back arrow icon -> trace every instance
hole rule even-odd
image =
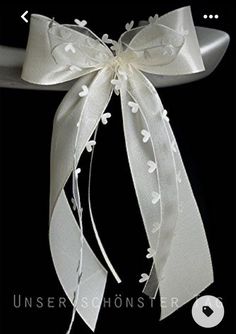
[[[25,17],[28,13],[28,11],[25,11],[21,16],[22,19],[27,23],[28,23],[28,19]]]

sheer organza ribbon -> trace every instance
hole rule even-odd
[[[100,39],[86,27],[86,21],[75,20],[76,25],[61,25],[46,17],[39,15],[32,15],[27,49],[22,78],[30,82],[45,85],[57,84],[73,79],[77,79],[74,85],[65,96],[57,111],[54,122],[51,151],[50,224],[50,247],[57,274],[64,289],[73,306],[73,314],[68,334],[77,311],[91,329],[94,330],[102,301],[107,277],[107,271],[98,260],[83,236],[83,215],[78,184],[82,176],[78,163],[85,148],[92,153],[96,142],[96,133],[100,120],[105,126],[111,116],[106,110],[113,91],[120,95],[126,146],[130,168],[137,197],[149,244],[149,248],[146,257],[152,261],[150,272],[141,274],[140,283],[145,282],[143,292],[154,299],[159,288],[161,295],[170,300],[173,296],[179,299],[175,305],[165,305],[161,311],[161,320],[190,300],[213,282],[212,264],[203,225],[173,133],[171,129],[167,113],[154,86],[148,78],[149,75],[181,76],[205,71],[192,18],[190,8],[184,7],[160,17],[150,17],[147,25],[133,29],[133,22],[128,23],[118,42],[112,41],[106,33]],[[88,195],[90,216],[97,240],[108,267],[119,284],[121,280],[108,257],[97,232],[90,201],[91,161]],[[74,215],[65,194],[64,187],[72,172],[73,206],[78,212]],[[185,101],[177,101],[178,108]],[[88,303],[83,307],[83,297]],[[75,221],[77,215],[79,224]],[[93,302],[96,298],[96,308]]]

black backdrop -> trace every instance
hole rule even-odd
[[[214,269],[215,281],[203,294],[211,294],[222,298],[225,308],[225,317],[221,324],[210,330],[216,333],[233,332],[234,296],[233,285],[234,247],[233,194],[234,110],[235,70],[233,66],[234,12],[230,2],[200,1],[163,1],[129,4],[125,2],[67,2],[63,4],[24,4],[14,5],[6,3],[0,14],[0,44],[21,47],[26,47],[28,27],[19,17],[25,10],[53,17],[60,23],[70,23],[76,18],[87,20],[90,28],[98,35],[106,33],[116,40],[124,29],[124,25],[132,19],[138,21],[156,13],[161,14],[185,5],[191,5],[195,24],[224,30],[231,35],[232,41],[223,61],[211,76],[201,81],[186,85],[158,90],[162,100],[168,112],[203,219],[211,251]],[[66,308],[58,306],[58,298],[63,297],[64,293],[57,278],[51,259],[48,242],[49,155],[53,116],[63,96],[64,92],[31,91],[0,89],[1,143],[1,324],[3,334],[20,332],[29,333],[65,333],[71,316],[71,307],[67,301]],[[119,100],[114,96],[109,106],[112,117],[108,125],[99,130],[96,150],[92,188],[92,197],[96,219],[101,237],[111,259],[123,280],[119,287],[109,274],[105,296],[113,301],[116,296],[138,298],[141,294],[138,280],[140,273],[148,270],[145,255],[147,244],[128,166],[123,135]],[[194,323],[191,314],[193,300],[162,322],[158,322],[159,307],[157,299],[153,308],[147,302],[144,308],[106,307],[101,310],[96,330],[97,334],[124,331],[156,333],[184,330],[199,333],[205,330]],[[89,329],[77,315],[73,332],[90,333]],[[85,228],[86,237],[92,244],[98,256],[101,258],[88,221]],[[205,20],[203,14],[219,14],[219,19]],[[25,297],[33,299],[33,306],[28,308],[23,305]],[[14,295],[22,298],[21,308],[14,305]],[[36,297],[43,297],[43,308],[37,308]],[[81,168],[88,165],[88,155],[84,155]],[[45,305],[52,298],[52,308]],[[86,197],[82,203],[86,211]],[[85,177],[83,187],[87,185]]]

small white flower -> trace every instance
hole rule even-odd
[[[141,276],[140,280],[139,278],[139,283],[142,283],[148,280],[149,278],[149,277],[146,273],[142,273]]]
[[[151,258],[155,256],[156,252],[154,249],[150,248],[148,248],[147,252],[148,250],[148,252],[146,256],[146,258],[150,259]]]
[[[75,19],[74,22],[80,27],[85,27],[87,25],[87,21],[85,20],[80,21],[79,19]]]
[[[125,27],[126,30],[129,31],[133,28],[134,23],[133,19],[131,22],[126,24]]]
[[[143,142],[146,143],[147,143],[150,138],[150,134],[147,130],[143,129],[142,131],[141,129],[141,133],[143,137]]]
[[[82,97],[83,97],[87,96],[89,91],[87,86],[86,85],[82,85],[82,90],[83,91],[79,92],[79,96]]]
[[[148,171],[149,173],[153,173],[157,168],[157,165],[154,161],[150,160],[147,162],[147,164],[149,167]]]
[[[113,44],[113,40],[111,38],[110,40],[108,34],[104,34],[102,37],[102,41],[106,44]]]
[[[149,24],[153,24],[157,23],[159,17],[158,14],[153,15],[155,16],[150,16],[148,20],[149,22]]]
[[[121,81],[118,79],[112,79],[111,82],[111,84],[115,86],[115,89],[120,90],[121,88]]]
[[[136,103],[132,101],[130,101],[129,100],[128,105],[131,109],[131,112],[135,114],[136,113],[137,113],[139,109],[139,105]]]
[[[119,95],[119,92],[121,88],[121,81],[118,79],[112,79],[111,82],[112,85],[114,85],[115,94],[118,95]]]
[[[65,47],[66,48],[64,48],[66,52],[69,52],[70,51],[75,54],[76,52],[76,51],[72,43],[68,43]]]
[[[166,55],[173,56],[175,52],[175,49],[173,45],[169,44],[163,47],[163,55]]]
[[[169,117],[167,115],[167,110],[164,109],[162,112],[162,116],[165,121],[169,122]]]
[[[101,120],[104,126],[105,125],[109,122],[108,121],[107,118],[108,120],[111,116],[111,114],[109,113],[104,113],[103,115],[102,113]]]
[[[154,204],[154,205],[158,203],[160,200],[160,194],[157,192],[153,191],[152,194],[152,204]]]
[[[112,46],[109,48],[117,54],[119,51],[121,47],[120,43],[116,42],[117,41],[112,41]]]
[[[92,141],[88,141],[87,145],[86,143],[86,148],[88,152],[92,152],[93,145],[94,147],[96,145],[96,141],[94,140],[90,140]]]
[[[161,224],[160,226],[160,223],[156,222],[158,223],[154,223],[153,225],[152,232],[153,234],[157,232],[160,228]]]
[[[77,179],[78,177],[78,176],[81,172],[81,168],[77,168],[75,171],[75,175]]]
[[[124,79],[125,80],[129,79],[128,78],[126,72],[122,70],[119,68],[118,70],[118,74],[122,76]]]

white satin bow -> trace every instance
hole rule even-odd
[[[149,274],[143,273],[139,282],[145,282],[144,293],[154,299],[159,288],[160,295],[170,299],[173,295],[178,298],[178,304],[162,308],[161,319],[166,317],[195,296],[213,282],[212,264],[203,225],[166,112],[154,87],[144,74],[148,73],[162,75],[185,75],[199,72],[204,70],[195,29],[189,7],[184,7],[160,17],[150,17],[148,25],[132,29],[133,22],[125,26],[127,30],[120,38],[118,42],[111,40],[106,34],[100,39],[85,27],[85,21],[76,20],[76,25],[61,25],[45,17],[38,15],[32,15],[27,49],[22,78],[33,83],[48,85],[79,78],[63,99],[55,116],[52,140],[51,157],[50,224],[50,246],[55,267],[61,283],[74,308],[71,325],[72,325],[76,309],[89,327],[94,330],[101,305],[107,277],[107,271],[98,260],[84,238],[83,232],[82,211],[78,184],[81,170],[78,166],[81,155],[86,148],[90,153],[96,143],[96,131],[100,120],[106,125],[111,114],[105,112],[113,91],[121,96],[122,114],[127,152],[134,185],[149,244],[147,257],[154,259]],[[73,203],[77,211],[79,227],[74,217],[64,191],[64,187],[71,173],[73,177]],[[90,215],[96,237],[105,260],[117,282],[121,281],[106,253],[99,238],[91,209],[89,188],[89,205]],[[83,307],[82,300],[86,295],[89,307]],[[95,297],[97,307],[92,306]],[[95,137],[91,138],[95,131]]]

